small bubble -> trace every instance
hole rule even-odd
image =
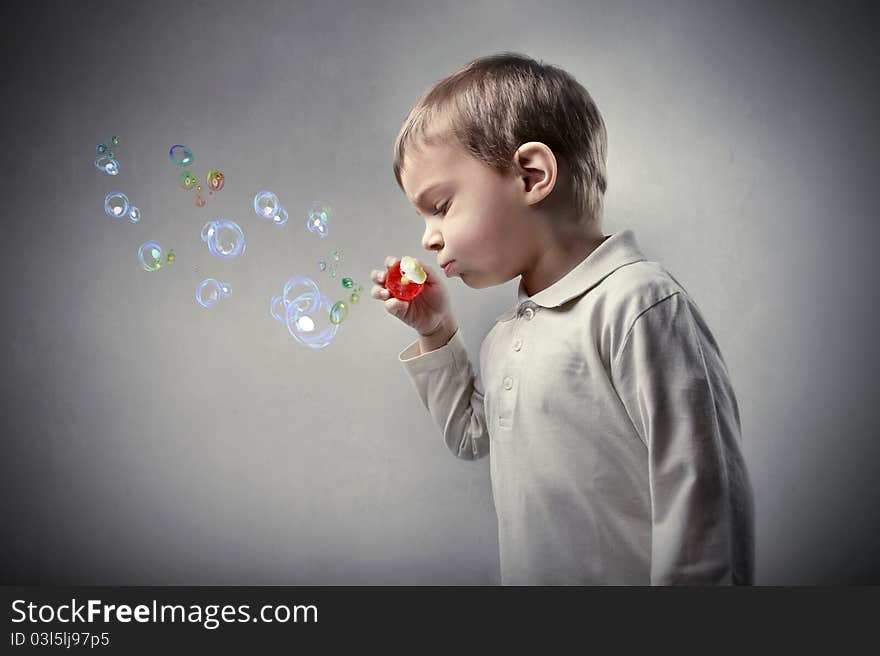
[[[350,278],[346,277],[341,280],[341,282],[343,287],[347,289],[350,289],[354,287],[354,281]]]
[[[219,219],[205,223],[201,233],[202,238],[206,243],[212,255],[227,258],[234,258],[244,253],[246,245],[244,233],[238,224],[228,219]]]
[[[332,307],[330,311],[330,321],[335,325],[340,325],[348,315],[348,305],[343,301],[337,301]]]
[[[206,200],[201,194],[197,194],[195,198],[195,205],[199,207],[201,207],[205,205],[206,204]]]
[[[169,157],[173,163],[179,166],[185,166],[192,163],[194,159],[193,153],[186,145],[178,144],[171,147],[169,151]]]
[[[350,295],[350,301],[352,304],[356,304],[359,302],[359,298],[360,298],[359,294],[355,292]]]
[[[132,223],[136,223],[140,221],[141,217],[141,213],[138,207],[132,206],[129,211],[129,218]]]
[[[117,161],[104,155],[102,155],[95,160],[95,166],[100,170],[110,175],[116,176],[119,171],[119,166]]]
[[[208,188],[212,191],[219,191],[224,187],[225,181],[225,176],[220,170],[211,170],[207,175],[206,180]]]
[[[138,260],[142,268],[146,271],[150,272],[155,271],[162,267],[162,248],[157,242],[149,241],[141,245],[138,250]]]
[[[196,301],[206,308],[210,308],[220,300],[229,296],[231,292],[231,288],[228,283],[224,283],[212,278],[209,278],[202,281],[199,285],[196,292]]]
[[[283,206],[278,208],[278,212],[273,219],[273,222],[277,225],[284,225],[287,223],[289,216],[287,211]]]
[[[118,147],[120,143],[120,137],[116,135],[112,135],[110,139],[110,145],[114,147]]]
[[[107,152],[108,148],[105,144],[98,144],[96,147],[96,154],[99,155],[105,154]]]
[[[262,190],[255,195],[253,204],[256,215],[261,218],[272,219],[277,215],[281,206],[277,195],[270,191],[266,190]]]
[[[195,185],[197,180],[194,174],[188,170],[185,170],[178,176],[178,180],[181,187],[186,190],[190,190]]]
[[[105,213],[112,218],[120,218],[130,213],[130,205],[127,196],[121,192],[110,192],[105,198],[104,205]]]
[[[327,269],[327,265],[325,260],[322,259],[318,261],[318,266],[321,271],[325,271]]]

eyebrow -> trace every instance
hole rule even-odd
[[[427,209],[427,207],[423,205],[424,199],[429,193],[442,186],[446,184],[446,182],[440,181],[441,182],[436,182],[429,185],[418,194],[415,199],[414,203],[417,208],[420,207]]]

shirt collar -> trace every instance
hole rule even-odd
[[[636,262],[645,260],[631,229],[625,229],[608,237],[579,264],[562,278],[530,298],[525,292],[521,279],[519,284],[517,305],[498,317],[496,321],[506,321],[512,319],[523,305],[540,306],[546,308],[555,308],[585,293],[597,285],[605,278],[620,267]]]

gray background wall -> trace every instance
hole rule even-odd
[[[757,498],[757,579],[760,584],[880,583],[880,528],[875,374],[878,362],[874,251],[880,237],[874,194],[878,148],[877,25],[859,3],[701,2],[215,2],[164,3],[4,2],[0,8],[3,56],[2,236],[0,579],[7,583],[125,584],[493,584],[499,581],[496,531],[487,461],[459,462],[446,450],[395,358],[413,336],[368,297],[353,309],[330,348],[313,352],[297,345],[268,314],[268,300],[291,274],[311,275],[327,290],[337,289],[314,263],[333,248],[342,249],[342,271],[365,283],[387,254],[418,254],[422,223],[392,180],[390,148],[405,113],[423,89],[474,57],[508,49],[567,68],[590,90],[604,115],[611,139],[605,234],[632,227],[646,255],[667,265],[700,305],[723,350],[741,406],[745,451]],[[472,356],[495,316],[515,301],[515,283],[477,292],[454,280],[450,291]],[[165,154],[174,142],[191,146],[199,176],[215,166],[227,174],[227,188],[196,209]],[[198,237],[203,221],[221,216],[236,219],[247,233],[247,252],[238,262],[214,260]],[[249,205],[260,188],[275,190],[292,215],[284,229],[257,220]],[[175,264],[149,275],[135,264],[136,246],[152,237],[177,253]],[[122,189],[144,213],[140,225],[112,221],[102,213],[104,194]],[[233,295],[208,312],[194,302],[195,286],[209,274],[232,283]],[[92,167],[94,146],[119,133],[121,174],[113,179]],[[328,239],[321,241],[304,228],[305,208],[319,198],[335,207]]]

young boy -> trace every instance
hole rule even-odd
[[[499,317],[481,345],[479,375],[474,375],[442,281],[430,266],[422,293],[409,303],[394,299],[383,286],[386,271],[374,271],[372,296],[419,333],[417,339],[399,357],[453,454],[471,460],[490,454],[492,487],[498,522],[502,584],[753,584],[753,508],[751,487],[741,451],[738,407],[719,348],[692,298],[664,268],[642,256],[631,229],[605,236],[600,225],[605,188],[606,129],[589,93],[566,71],[511,53],[478,59],[430,88],[409,113],[395,145],[394,168],[398,183],[425,220],[424,249],[436,252],[438,268],[475,289],[501,284],[520,275],[517,305]]]

